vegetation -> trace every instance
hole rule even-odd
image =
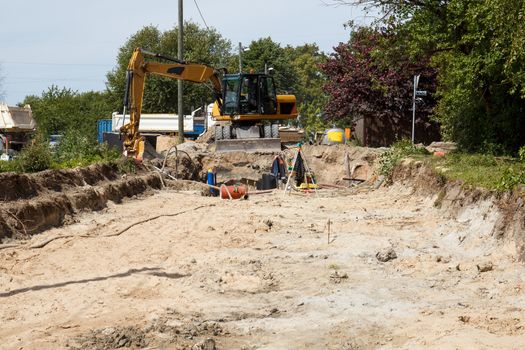
[[[74,128],[65,133],[54,153],[54,160],[56,163],[55,167],[62,168],[68,168],[87,165],[99,162],[113,161],[121,157],[120,152],[115,148],[109,147],[106,143],[98,144],[91,139]]]
[[[20,172],[36,172],[50,169],[53,165],[53,156],[47,142],[42,135],[37,135],[23,150],[13,163],[13,167]]]
[[[379,167],[380,173],[390,179],[390,178],[395,167],[402,159],[409,158],[424,162],[445,178],[451,180],[460,180],[467,186],[484,188],[492,190],[503,191],[511,190],[519,186],[525,186],[525,159],[518,159],[507,157],[499,157],[489,154],[476,154],[459,151],[450,153],[444,157],[438,157],[430,155],[424,148],[414,146],[410,141],[405,139],[396,143],[387,151],[382,154],[379,159]]]
[[[525,185],[525,162],[510,158],[500,157],[484,154],[475,154],[460,152],[456,152],[441,158],[433,157],[428,160],[433,168],[447,178],[453,180],[462,180],[466,186],[478,187],[501,191],[511,190],[520,185]]]
[[[518,153],[518,158],[519,156],[520,161],[525,162],[525,146],[521,147]]]
[[[380,155],[379,162],[379,173],[385,176],[390,179],[391,176],[395,167],[399,161],[409,156],[418,155],[425,155],[429,153],[426,150],[426,149],[414,146],[410,139],[403,139],[393,144],[391,148]]]
[[[40,133],[46,138],[50,135],[62,135],[70,130],[74,130],[92,140],[96,140],[96,121],[100,119],[106,119],[111,117],[112,109],[106,94],[99,92],[91,92],[79,93],[70,89],[51,86],[47,91],[43,92],[41,96],[27,96],[20,105],[30,104]]]
[[[85,166],[96,163],[114,162],[118,161],[120,169],[124,172],[128,172],[133,170],[127,162],[120,160],[121,156],[120,152],[116,148],[111,148],[106,144],[99,145],[78,130],[73,129],[65,133],[65,134],[59,145],[55,148],[51,148],[47,139],[41,134],[37,134],[13,160],[9,161],[0,161],[0,172],[36,172],[51,169],[58,169],[71,168],[79,166]]]
[[[402,41],[404,50],[414,59],[422,55],[430,57],[430,64],[439,71],[436,95],[438,99],[434,117],[441,123],[443,138],[458,142],[461,149],[471,152],[483,152],[515,154],[525,141],[522,136],[525,132],[524,104],[525,92],[525,30],[522,25],[525,11],[525,3],[520,0],[497,0],[485,1],[451,0],[443,1],[419,0],[394,1],[390,0],[334,0],[337,4],[357,5],[379,9],[384,14],[375,26],[391,28]]]

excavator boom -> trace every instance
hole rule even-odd
[[[127,155],[141,160],[144,149],[144,139],[139,132],[140,116],[141,114],[145,81],[147,74],[152,74],[170,78],[198,83],[210,82],[214,91],[216,102],[221,106],[221,82],[215,69],[211,67],[201,64],[188,63],[164,56],[147,52],[136,48],[128,65],[124,106],[124,117],[128,108],[130,118],[129,123],[122,126],[121,131],[124,136],[123,146]],[[172,63],[146,62],[144,58],[144,54],[171,61]]]

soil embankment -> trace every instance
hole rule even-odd
[[[158,174],[152,173],[133,175],[120,175],[117,165],[97,164],[88,167],[64,170],[50,170],[33,174],[24,174],[8,173],[0,174],[0,240],[8,238],[26,238],[31,235],[68,222],[74,214],[83,211],[99,210],[105,208],[108,201],[119,202],[126,197],[131,197],[143,193],[149,189],[160,189],[162,185]]]
[[[510,241],[515,242],[517,255],[520,260],[525,260],[525,207],[523,190],[518,189],[513,191],[505,192],[476,188],[469,188],[460,181],[449,181],[423,162],[408,159],[402,162],[394,169],[393,182],[412,186],[418,195],[433,196],[435,207],[444,209],[447,214],[456,219],[470,224],[477,228],[477,234],[486,237],[492,237],[501,241]]]

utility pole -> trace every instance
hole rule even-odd
[[[183,102],[183,80],[178,80],[178,126],[179,142],[181,145],[184,141],[184,125]],[[184,52],[183,49],[183,0],[179,0],[178,3],[178,59],[182,61]]]
[[[242,50],[243,52],[242,44],[243,43],[239,42],[239,73],[242,73]]]
[[[413,104],[412,109],[413,113],[412,122],[412,144],[416,143],[415,142],[415,125],[416,105],[416,98],[418,90],[417,90],[419,82],[420,76],[421,75],[414,75],[414,80],[413,99]]]

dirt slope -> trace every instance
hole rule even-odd
[[[208,339],[221,349],[521,349],[525,341],[525,269],[515,259],[514,245],[496,245],[487,229],[493,218],[477,216],[478,210],[474,205],[466,215],[456,219],[448,217],[434,207],[435,198],[418,195],[401,186],[369,192],[326,193],[318,198],[297,196],[283,198],[281,194],[252,197],[248,201],[226,202],[188,192],[163,191],[154,196],[109,207],[97,213],[86,213],[73,225],[48,231],[32,239],[31,244],[58,235],[77,235],[72,238],[56,240],[41,249],[0,249],[0,347],[4,349],[108,349],[128,346],[132,348],[187,349]],[[176,213],[135,226],[118,236],[108,237],[132,223],[159,215]],[[398,258],[385,262],[378,261],[375,254],[392,248]],[[331,243],[327,242],[326,222],[331,219]]]
[[[57,226],[73,221],[73,216],[83,211],[99,210],[105,208],[108,201],[121,202],[123,198],[135,196],[152,189],[160,189],[162,184],[158,174],[148,172],[136,174],[121,174],[116,164],[96,164],[88,167],[63,170],[49,170],[32,174],[4,173],[0,175],[0,242],[5,238],[16,239],[27,238],[32,235]]]

